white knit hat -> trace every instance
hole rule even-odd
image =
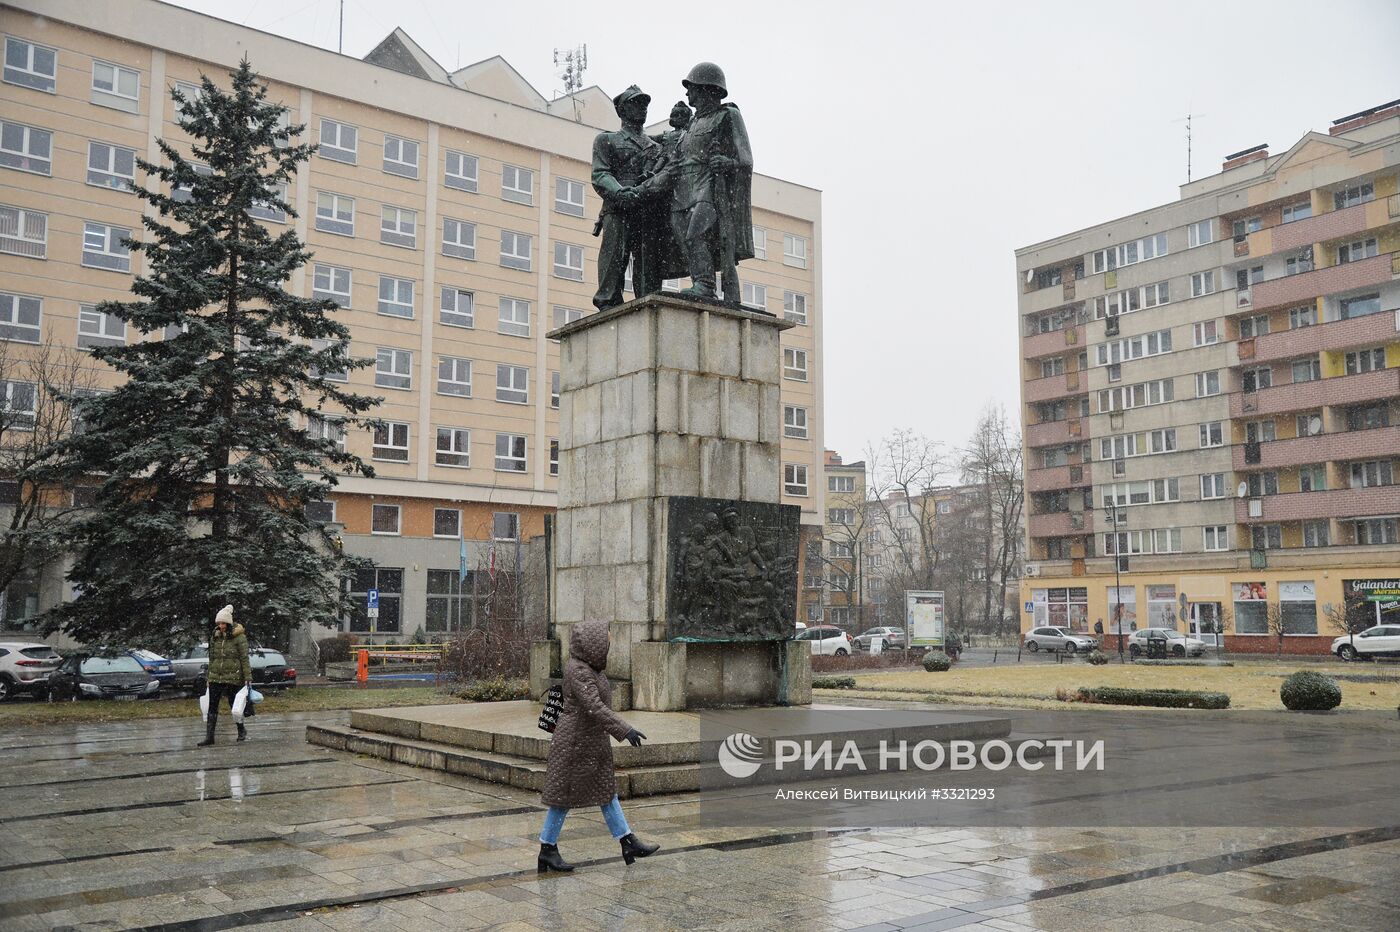
[[[231,625],[233,624],[233,606],[230,604],[225,606],[217,613],[215,621],[216,625],[224,623]]]

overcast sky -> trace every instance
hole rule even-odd
[[[681,94],[679,80],[696,60],[713,60],[725,68],[732,99],[743,108],[759,171],[823,190],[826,445],[855,460],[873,440],[904,426],[955,445],[966,439],[982,406],[998,402],[1018,421],[1015,248],[1176,199],[1187,174],[1184,116],[1194,113],[1194,178],[1217,172],[1223,155],[1267,141],[1277,153],[1336,118],[1400,97],[1400,3],[1395,0],[1179,0],[1151,5],[1134,2],[806,2],[604,3],[345,0],[344,52],[361,57],[398,25],[450,70],[500,53],[548,98],[561,89],[551,52],[587,43],[590,62],[586,80],[613,95],[635,81],[654,96],[653,119]],[[183,6],[322,47],[336,49],[340,0],[174,0]]]

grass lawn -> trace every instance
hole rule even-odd
[[[930,673],[923,670],[868,674],[857,677],[857,690],[820,690],[823,700],[832,700],[842,696],[897,699],[927,698],[931,701],[1008,707],[1123,709],[1127,706],[1072,705],[1056,700],[1057,689],[1072,693],[1082,686],[1191,689],[1223,692],[1231,696],[1231,709],[1258,710],[1283,710],[1278,691],[1284,677],[1301,669],[1336,675],[1375,677],[1365,682],[1338,680],[1343,696],[1341,709],[1394,710],[1400,703],[1400,675],[1393,667],[1368,664],[1298,664],[1285,661],[1277,664],[1251,663],[1228,667],[1162,667],[1112,663],[1097,667],[1081,662],[1058,664],[1013,664],[971,668],[956,666],[946,673]]]
[[[9,727],[69,723],[80,724],[152,719],[197,718],[199,714],[197,699],[161,699],[144,701],[88,700],[77,702],[7,702],[0,706],[0,732]],[[372,689],[315,687],[291,690],[282,694],[268,692],[258,709],[259,716],[281,713],[454,703],[462,701],[433,687],[376,688]],[[227,706],[222,711],[228,716]]]

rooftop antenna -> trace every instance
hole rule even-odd
[[[553,61],[563,82],[565,95],[571,95],[583,88],[583,77],[588,66],[587,55],[587,46],[585,44],[573,49],[562,51],[556,48],[553,53]]]
[[[344,16],[344,0],[340,0],[339,7],[339,28],[338,53],[343,55],[343,38]]]
[[[1190,183],[1192,179],[1192,122],[1193,118],[1199,118],[1205,116],[1204,114],[1193,114],[1189,113],[1182,119],[1175,120],[1174,122],[1184,122],[1185,126],[1187,149],[1187,183]]]

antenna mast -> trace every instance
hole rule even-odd
[[[587,55],[587,46],[585,44],[570,50],[563,50],[555,49],[553,53],[553,62],[557,69],[562,65],[562,69],[558,73],[564,83],[564,95],[571,95],[583,88],[583,77],[588,66]]]
[[[339,28],[338,53],[343,54],[343,38],[344,16],[344,0],[340,0],[339,7]]]
[[[1192,115],[1188,113],[1185,120],[1187,147],[1187,182],[1190,183],[1192,172]]]

